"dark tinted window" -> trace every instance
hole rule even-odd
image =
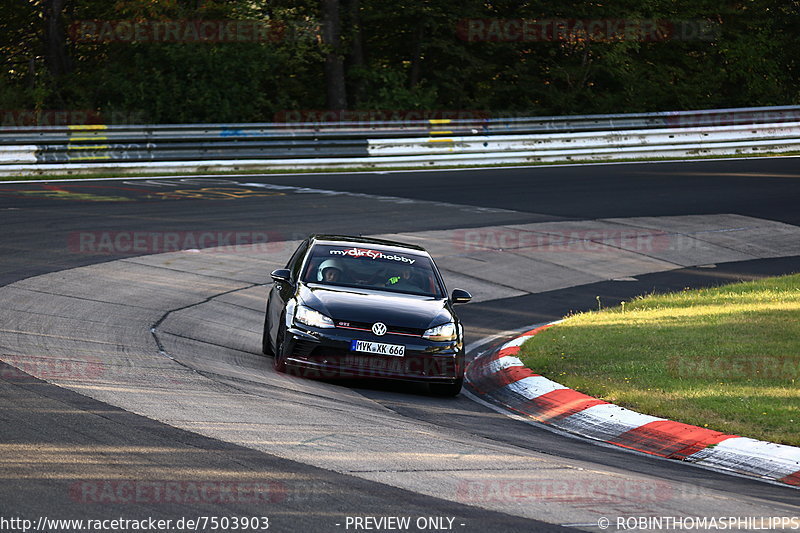
[[[292,256],[287,264],[287,268],[291,270],[291,275],[292,279],[296,280],[299,278],[300,270],[302,266],[302,260],[306,250],[307,250],[309,244],[308,239],[301,244]]]
[[[433,269],[433,264],[428,256],[411,252],[401,252],[387,251],[365,245],[356,247],[350,246],[316,245],[312,249],[303,274],[303,282],[376,289],[442,298],[442,292]]]

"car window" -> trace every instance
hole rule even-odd
[[[362,247],[326,245],[315,245],[311,251],[302,278],[304,282],[339,286],[369,288],[394,292],[430,296],[440,298],[442,293],[431,259],[425,255],[408,252],[387,251],[366,245]]]
[[[291,277],[295,280],[299,278],[300,269],[302,266],[302,260],[304,256],[309,244],[308,239],[302,243],[294,253],[287,264],[287,268],[291,270]]]

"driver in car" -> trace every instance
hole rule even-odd
[[[341,262],[335,259],[327,259],[322,262],[318,268],[317,280],[327,282],[341,282],[343,277],[343,272],[344,270]]]
[[[406,265],[401,267],[396,274],[389,278],[385,284],[385,287],[401,290],[415,291],[419,291],[421,288],[414,276],[412,268]]]

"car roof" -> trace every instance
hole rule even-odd
[[[420,254],[429,255],[427,251],[421,246],[394,241],[357,236],[318,234],[310,235],[311,244],[318,244],[347,245],[370,245],[393,251],[411,251]]]

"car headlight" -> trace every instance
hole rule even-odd
[[[300,323],[310,326],[320,328],[331,328],[335,327],[333,320],[329,317],[319,312],[299,304],[295,311],[295,320]]]
[[[456,328],[454,323],[450,322],[451,323],[446,323],[439,326],[427,329],[423,334],[423,338],[434,341],[451,341],[456,339]]]

